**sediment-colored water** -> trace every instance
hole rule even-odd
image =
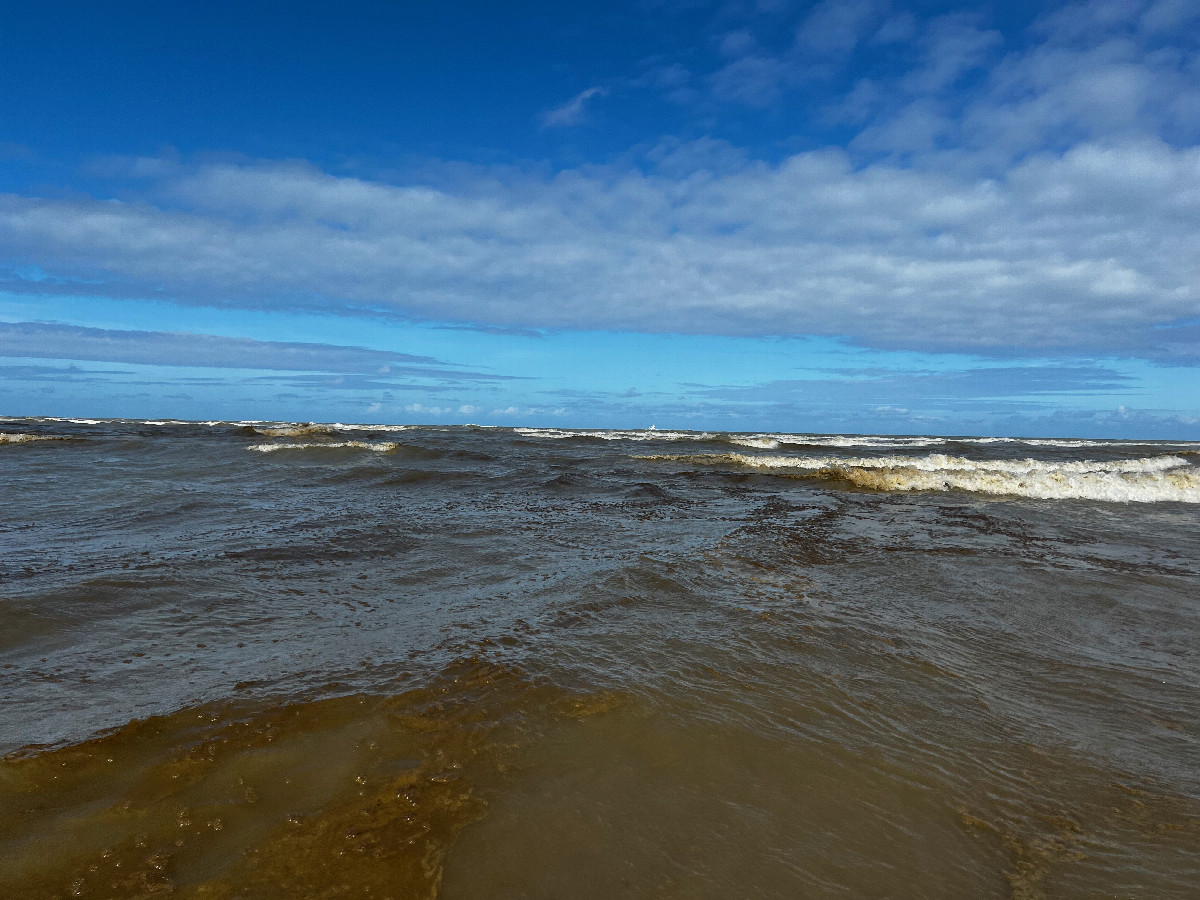
[[[745,897],[1197,897],[1200,860],[1200,446],[1162,443],[180,422],[0,420],[0,853],[0,897],[45,897]]]

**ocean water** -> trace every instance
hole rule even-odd
[[[1200,445],[1153,442],[389,426],[6,419],[0,424],[0,896],[5,897],[779,898],[1194,898],[1200,895]]]

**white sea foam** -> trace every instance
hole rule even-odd
[[[938,491],[957,490],[995,495],[1010,495],[1041,499],[1083,499],[1122,502],[1177,502],[1200,503],[1200,470],[1178,455],[1107,461],[973,460],[941,454],[847,458],[825,457],[758,456],[735,453],[702,455],[642,457],[706,464],[729,464],[794,473],[802,477],[833,478],[880,491]]]
[[[283,450],[345,449],[356,449],[377,452],[387,452],[395,450],[400,444],[393,442],[344,441],[340,442],[286,443],[267,443],[248,446],[248,450],[265,453]]]

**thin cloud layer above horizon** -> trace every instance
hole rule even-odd
[[[394,421],[488,419],[502,423],[690,428],[1200,437],[1200,6],[1176,0],[1002,6],[883,2],[662,2],[577,7],[521,4],[507,16],[468,3],[420,13],[359,4],[307,8],[262,44],[267,17],[214,8],[178,55],[169,12],[118,27],[73,4],[23,15],[8,35],[0,101],[0,281],[0,370],[9,414],[162,415],[174,397],[178,415]],[[135,378],[63,379],[69,397],[21,387],[31,359],[166,366]],[[281,393],[245,371],[295,357],[303,344],[306,372],[362,376],[353,392],[314,377]],[[189,368],[229,369],[223,389],[179,391]],[[373,353],[426,362],[349,373],[344,360]],[[113,30],[102,60],[87,41]],[[258,53],[275,68],[251,75]]]

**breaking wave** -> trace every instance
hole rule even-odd
[[[400,444],[393,442],[342,441],[336,442],[289,443],[269,443],[250,445],[247,450],[265,453],[283,450],[316,450],[339,449],[354,449],[378,452],[389,452],[397,449]]]
[[[681,461],[703,464],[731,464],[760,469],[779,470],[795,476],[839,480],[872,490],[894,492],[955,490],[993,495],[1021,496],[1036,499],[1080,499],[1119,502],[1175,502],[1200,503],[1200,471],[1179,455],[1109,461],[973,460],[936,453],[920,457],[890,456],[856,458],[757,456],[736,453],[727,454],[649,456],[641,458]]]

